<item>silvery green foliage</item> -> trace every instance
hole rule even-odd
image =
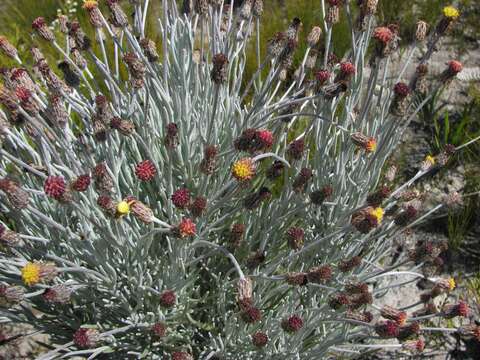
[[[267,55],[253,79],[245,79],[246,48],[257,21],[252,13],[216,4],[208,7],[208,13],[183,15],[166,1],[158,26],[162,39],[160,62],[149,62],[137,38],[143,38],[148,1],[137,1],[131,27],[115,28],[103,19],[103,28],[96,31],[96,51],[82,51],[89,67],[81,71],[69,56],[72,38],[48,44],[55,47],[82,79],[80,87],[60,89],[61,101],[65,104],[69,120],[64,128],[56,126],[48,107],[48,88],[39,75],[33,98],[40,108],[39,114],[19,107],[27,125],[11,127],[4,123],[1,176],[13,176],[30,195],[29,206],[16,210],[9,201],[2,201],[2,213],[13,223],[24,244],[0,255],[1,281],[22,286],[21,269],[29,261],[53,262],[59,271],[51,283],[25,287],[27,297],[20,303],[2,311],[3,321],[26,322],[51,336],[52,343],[61,345],[41,358],[104,353],[113,358],[168,358],[173,351],[183,349],[204,360],[216,355],[231,359],[322,359],[331,351],[342,351],[341,345],[368,338],[372,333],[371,325],[345,322],[342,313],[329,309],[328,298],[350,282],[368,281],[374,298],[386,292],[375,290],[395,266],[380,271],[390,255],[393,239],[404,229],[388,217],[374,230],[361,235],[350,223],[352,214],[365,205],[367,194],[377,187],[384,163],[395,148],[406,126],[419,109],[410,107],[404,117],[390,115],[394,84],[401,79],[389,73],[389,57],[377,58],[370,67],[368,49],[375,21],[371,15],[365,18],[366,29],[352,29],[352,50],[343,57],[357,68],[353,77],[339,82],[340,64],[327,65],[327,57],[317,59],[317,69],[328,68],[333,73],[324,87],[316,85],[311,69],[305,66],[313,50],[309,48],[297,72],[275,56]],[[56,201],[42,191],[47,176],[62,176],[68,183],[104,161],[114,184],[110,196],[116,204],[131,195],[152,209],[155,219],[147,225],[132,215],[110,217],[96,204],[100,192],[92,185],[84,192],[72,192],[72,201]],[[231,164],[249,154],[240,154],[233,145],[246,128],[268,129],[274,133],[274,146],[265,154],[253,154],[257,167],[257,175],[245,185],[231,177]],[[209,201],[205,213],[196,219],[196,236],[183,238],[176,236],[176,227],[190,212],[174,208],[170,196],[183,186]],[[101,93],[107,97],[110,114],[130,121],[136,126],[131,136],[112,129],[106,129],[106,142],[95,139],[92,119],[97,111],[94,98]],[[240,278],[253,280],[253,303],[262,310],[262,321],[247,325],[239,315],[237,287]],[[285,283],[285,273],[304,271],[325,263],[334,268],[331,282],[294,287]],[[101,333],[99,343],[91,350],[78,349],[72,341],[76,329],[90,325]],[[50,304],[41,294],[52,285],[65,284],[74,291],[68,304]],[[269,187],[274,195],[252,211],[244,208],[244,198],[262,186]],[[225,83],[212,81],[212,56],[223,52],[228,60]],[[305,246],[296,252],[288,248],[285,234],[292,225],[305,229]],[[216,145],[219,154],[213,174],[207,175],[200,171],[206,145]],[[135,175],[135,165],[149,158],[158,171],[152,182],[140,182]],[[134,52],[146,71],[125,79],[124,53]],[[240,249],[232,249],[227,236],[233,223],[246,224],[244,242]],[[351,141],[351,134],[360,133],[376,139],[378,149],[369,155]],[[286,333],[279,324],[292,313],[302,317],[305,325],[295,334]],[[327,185],[333,187],[333,195],[320,206],[312,205],[308,194]],[[340,261],[359,255],[364,259],[360,266],[346,274],[334,269]],[[293,183],[303,167],[313,170],[313,177],[301,191],[295,191]],[[266,180],[265,172],[275,159],[287,165],[277,181]],[[161,293],[169,288],[175,291],[177,299],[173,309],[164,309],[158,300]],[[294,140],[305,139],[305,151],[297,161],[288,154],[289,143]],[[252,345],[251,335],[260,329],[269,335],[269,343],[260,351]],[[167,127],[172,122],[178,126],[178,146],[166,147]],[[151,325],[163,321],[168,329],[165,339],[151,337]],[[246,266],[254,253],[264,254],[266,260],[255,268]],[[325,46],[330,49],[331,28],[324,24]],[[292,47],[297,39],[294,25],[287,31]],[[400,200],[391,197],[386,207],[392,208]],[[330,97],[342,83],[347,88]],[[287,67],[293,78],[283,79]]]

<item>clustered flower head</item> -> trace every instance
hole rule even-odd
[[[232,165],[231,172],[234,178],[235,178],[239,181],[248,181],[250,180],[254,177],[255,173],[255,164],[252,158],[244,158],[237,161]]]
[[[23,282],[28,286],[32,286],[37,284],[41,282],[47,282],[51,280],[56,276],[57,272],[55,266],[49,263],[35,262],[28,262],[21,270],[21,274]]]

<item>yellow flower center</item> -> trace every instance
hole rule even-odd
[[[41,268],[38,264],[29,262],[23,267],[21,271],[22,277],[23,282],[27,285],[29,286],[37,284],[40,280],[40,272]]]
[[[382,220],[384,215],[384,211],[381,207],[377,207],[371,211],[371,215],[373,215],[377,220],[379,224]]]
[[[84,0],[83,8],[87,10],[91,10],[97,7],[98,7],[98,2],[95,0]]]
[[[449,284],[449,289],[450,291],[454,290],[456,286],[456,282],[455,282],[454,278],[451,278],[448,280]]]
[[[374,138],[370,138],[367,142],[365,148],[366,151],[369,152],[374,152],[376,150],[377,146],[376,140]]]
[[[117,213],[122,216],[123,215],[127,215],[130,211],[130,207],[129,203],[125,201],[122,201],[117,204]]]
[[[453,19],[457,19],[460,15],[459,11],[454,7],[452,6],[447,6],[443,8],[443,13],[446,18]]]
[[[249,180],[253,177],[255,172],[254,165],[252,159],[248,158],[244,158],[234,163],[231,170],[232,174],[237,180],[244,181]]]
[[[429,163],[430,165],[434,165],[435,163],[435,158],[433,156],[429,155],[427,155],[425,159],[425,162]]]

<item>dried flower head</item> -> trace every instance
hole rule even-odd
[[[304,322],[302,318],[298,315],[292,315],[282,320],[281,325],[282,329],[287,332],[292,333],[298,332],[304,325]]]

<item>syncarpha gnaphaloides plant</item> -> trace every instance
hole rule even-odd
[[[420,105],[413,101],[425,71],[406,76],[405,69],[416,53],[415,44],[400,74],[390,74],[390,57],[398,51],[398,25],[378,24],[375,18],[377,1],[362,0],[356,8],[348,1],[320,1],[325,20],[309,34],[307,50],[298,69],[293,64],[302,25],[298,18],[269,41],[265,56],[250,79],[244,79],[247,44],[260,29],[263,0],[249,0],[227,6],[223,1],[186,1],[181,12],[173,1],[162,1],[162,14],[157,24],[161,42],[157,45],[145,32],[149,0],[130,1],[135,11],[127,13],[117,0],[106,0],[101,9],[95,0],[84,0],[83,8],[88,14],[92,29],[84,29],[77,20],[61,18],[59,31],[54,31],[41,16],[33,21],[33,68],[27,68],[8,39],[0,37],[2,54],[18,63],[17,67],[2,68],[1,103],[1,240],[3,249],[0,255],[2,322],[27,323],[48,336],[54,349],[40,356],[41,360],[78,355],[116,359],[132,358],[165,359],[323,359],[330,355],[348,355],[379,348],[400,352],[421,353],[431,331],[446,331],[480,339],[480,329],[465,321],[460,328],[426,327],[422,321],[469,316],[467,303],[451,303],[437,310],[434,300],[454,290],[455,281],[436,277],[443,245],[421,242],[390,263],[394,240],[452,200],[426,210],[420,197],[407,188],[419,178],[446,163],[463,146],[446,148],[442,154],[427,156],[415,177],[396,188],[393,169],[383,178],[380,173],[408,125],[431,96],[426,93]],[[379,297],[400,284],[390,281],[400,265],[412,279],[421,278],[433,285],[415,305],[400,309],[377,304]],[[439,39],[453,26],[460,13],[448,6],[436,26],[418,25],[416,45],[425,40],[427,49],[417,67],[426,69]],[[342,16],[349,17],[351,48],[341,59],[333,54],[332,32]],[[439,88],[452,81],[463,66],[453,59],[435,83]],[[41,54],[42,47],[51,46],[59,53],[59,67]]]

